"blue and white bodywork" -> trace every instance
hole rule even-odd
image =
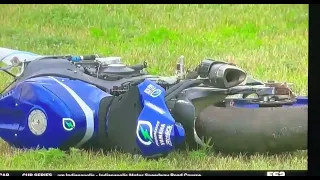
[[[71,147],[81,148],[98,144],[99,120],[100,104],[102,99],[108,97],[112,97],[112,95],[94,85],[84,81],[65,77],[51,76],[40,76],[26,79],[13,84],[0,98],[0,137],[12,146],[19,148],[52,148],[67,149]],[[145,80],[137,86],[139,92],[138,96],[142,107],[140,114],[135,121],[136,125],[132,128],[136,133],[136,138],[135,142],[142,155],[149,157],[165,155],[174,150],[176,144],[184,141],[184,130],[182,126],[174,120],[165,104],[164,98],[165,90],[160,86],[149,80]],[[32,61],[42,56],[26,52],[0,48],[0,59],[8,65],[12,64],[12,58],[17,56],[20,60]],[[108,117],[109,111],[107,111],[105,125],[106,132],[108,129]],[[124,111],[127,107],[122,107]]]
[[[174,119],[171,115],[165,103],[164,98],[165,90],[160,86],[150,80],[146,80],[137,86],[140,92],[141,102],[143,108],[137,122],[136,134],[137,138],[137,143],[139,148],[144,156],[153,156],[159,154],[167,153],[173,151],[175,146],[180,144],[184,141],[184,137],[185,133],[183,128],[181,124],[176,123]]]
[[[91,140],[95,135],[97,128],[97,114],[100,100],[104,97],[110,95],[94,86],[78,80],[72,80],[64,78],[54,77],[39,77],[26,80],[19,84],[0,99],[0,137],[9,143],[16,147],[30,148],[41,147],[49,148],[72,147],[80,147]]]
[[[65,78],[47,76],[28,79],[18,84],[11,90],[0,98],[0,137],[14,147],[23,148],[57,148],[66,149],[72,147],[82,148],[87,144],[94,144],[96,140],[98,128],[98,118],[99,104],[102,98],[106,97],[111,95],[92,85],[78,80],[73,80]],[[142,110],[138,120],[137,118],[136,137],[136,142],[141,151],[142,155],[149,157],[161,154],[166,154],[174,150],[175,144],[183,142],[184,138],[184,130],[182,126],[176,123],[168,110],[164,101],[164,89],[149,80],[146,80],[138,86],[140,93]]]

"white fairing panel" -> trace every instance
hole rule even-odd
[[[5,48],[1,48],[0,46],[0,62],[2,62],[6,64],[7,65],[11,65],[11,64],[10,60],[14,57],[16,57],[21,61],[19,62],[26,61],[31,61],[35,59],[40,57],[41,56],[30,52],[16,50]]]

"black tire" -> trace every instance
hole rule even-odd
[[[196,121],[196,130],[199,137],[211,138],[211,142],[213,142],[213,150],[228,153],[246,152],[251,153],[276,153],[307,149],[308,119],[308,106],[294,106],[250,109],[248,108],[220,107],[210,106],[201,112],[200,116]]]

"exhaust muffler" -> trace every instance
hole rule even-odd
[[[228,88],[236,86],[240,84],[246,80],[247,75],[245,71],[233,65],[228,64],[225,62],[218,61],[212,60],[203,60],[200,65],[198,70],[198,74],[203,78],[209,78],[211,85],[217,88]]]

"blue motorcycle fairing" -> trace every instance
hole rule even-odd
[[[88,144],[95,146],[98,137],[99,111],[99,106],[102,99],[111,95],[90,84],[82,81],[65,78],[48,76],[31,78],[16,84],[11,91],[0,98],[0,137],[13,146],[20,148],[57,148],[66,149],[72,147],[87,147]],[[137,91],[138,98],[143,108],[139,112],[138,119],[134,119],[135,122],[132,130],[136,135],[135,142],[137,146],[141,151],[142,155],[149,157],[165,155],[174,150],[175,145],[179,144],[184,141],[184,130],[182,126],[174,120],[165,104],[164,95],[165,92],[163,88],[150,80],[146,80],[139,84]],[[41,122],[39,116],[30,124],[28,118],[35,114],[36,110],[42,112],[44,117]],[[40,133],[30,130],[40,126],[44,130]],[[121,109],[127,107],[120,107]]]
[[[32,148],[40,147],[49,148],[61,148],[61,146],[70,147],[80,147],[89,142],[96,136],[98,118],[97,113],[99,109],[99,103],[102,98],[111,95],[87,83],[77,80],[71,80],[66,78],[52,77],[38,77],[26,80],[16,85],[17,86],[0,99],[0,137],[15,147]],[[40,135],[36,135],[31,132],[28,123],[28,116],[35,109],[41,110],[45,114],[47,125],[44,133]],[[68,130],[67,126],[71,127]]]
[[[141,103],[143,108],[139,116],[137,121],[136,134],[136,142],[141,151],[142,155],[147,156],[158,156],[164,155],[174,150],[175,146],[179,144],[184,141],[185,132],[181,125],[176,123],[174,119],[171,115],[167,107],[164,99],[165,91],[162,87],[153,82],[149,80],[145,80],[145,81],[139,84],[138,87],[140,93]]]

